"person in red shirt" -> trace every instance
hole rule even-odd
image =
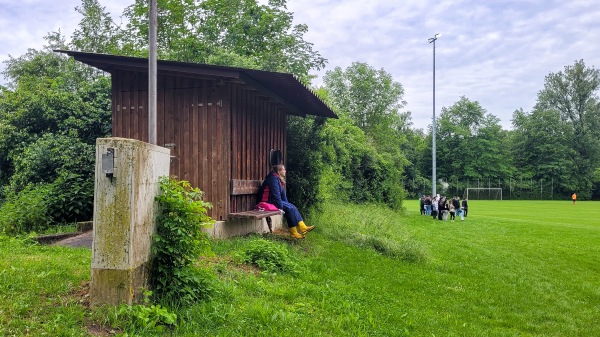
[[[577,197],[576,193],[573,193],[571,197],[572,199],[572,204],[573,206],[576,202]]]

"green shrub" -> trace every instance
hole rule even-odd
[[[49,214],[53,223],[73,223],[79,221],[87,221],[92,219],[93,215],[94,185],[94,177],[86,177],[82,175],[69,173],[62,173],[52,185],[52,189],[47,199],[47,205]]]
[[[19,192],[27,185],[33,183],[52,183],[62,175],[69,173],[86,177],[86,178],[93,177],[94,174],[95,146],[83,143],[76,139],[69,136],[47,133],[27,146],[22,153],[14,156],[13,160],[14,162],[15,172],[10,179],[10,189],[15,192]]]
[[[48,228],[52,223],[48,214],[48,196],[53,189],[53,185],[30,185],[17,194],[11,193],[0,207],[0,232],[8,234],[15,234],[33,231],[42,231]]]
[[[150,304],[149,298],[153,293],[149,291],[145,293],[144,304],[138,305],[121,305],[113,310],[111,317],[111,325],[115,328],[120,329],[132,335],[155,332],[162,332],[165,327],[173,327],[177,321],[177,314],[164,307],[159,304]]]
[[[287,247],[284,245],[263,239],[258,239],[252,241],[247,249],[237,256],[241,262],[253,265],[264,271],[275,273],[296,273],[298,270],[298,265],[294,260]]]
[[[157,221],[157,227],[152,246],[153,262],[151,276],[151,282],[156,296],[161,299],[174,301],[184,304],[188,304],[209,294],[211,290],[211,276],[207,273],[203,273],[193,265],[201,253],[210,251],[210,244],[207,233],[202,232],[202,228],[212,225],[215,221],[207,215],[207,208],[211,207],[210,203],[202,201],[203,192],[196,188],[192,188],[188,181],[180,181],[167,177],[162,177],[160,181],[161,194],[156,197],[161,211]]]

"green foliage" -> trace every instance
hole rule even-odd
[[[43,51],[29,50],[24,56],[7,60],[5,74],[10,81],[8,87],[0,89],[0,201],[10,195],[14,198],[29,184],[47,184],[52,186],[44,197],[48,219],[40,223],[41,227],[53,222],[67,222],[90,219],[92,215],[94,147],[96,138],[110,135],[110,79],[106,77],[97,77],[97,73],[75,61],[53,52],[50,48],[64,48],[62,37],[58,33],[47,36],[48,44]]]
[[[48,228],[52,223],[50,219],[48,205],[48,198],[53,188],[51,185],[28,185],[18,194],[13,193],[8,195],[5,202],[0,205],[0,233],[13,234],[35,231],[42,231]]]
[[[298,266],[286,245],[263,239],[252,240],[249,246],[244,251],[239,254],[239,258],[240,262],[254,265],[260,269],[272,273],[288,273],[295,274],[298,270]]]
[[[344,70],[337,66],[333,71],[328,71],[324,77],[325,86],[329,94],[329,102],[338,112],[351,118],[357,126],[364,130],[366,134],[378,140],[378,144],[382,142],[381,136],[391,131],[396,119],[405,103],[402,99],[404,91],[400,83],[394,82],[392,76],[382,69],[376,70],[365,63],[355,62]]]
[[[371,202],[385,204],[394,209],[401,208],[405,193],[401,184],[402,171],[398,166],[398,160],[389,154],[378,152],[361,129],[353,125],[347,117],[343,117],[338,120],[324,120],[316,118],[297,118],[292,117],[289,121],[288,144],[288,196],[300,209],[305,211],[313,207],[318,207],[326,200],[342,200],[360,203]]]
[[[115,328],[120,329],[131,335],[156,332],[159,333],[164,331],[166,327],[173,327],[177,321],[177,314],[164,307],[159,304],[151,304],[149,299],[152,295],[152,291],[146,291],[144,295],[144,304],[136,305],[121,305],[117,308],[115,308],[111,317],[111,325]]]
[[[594,176],[593,180],[594,188],[592,196],[593,199],[596,200],[600,199],[600,168],[597,168],[594,172]]]
[[[570,66],[565,66],[563,71],[546,75],[544,89],[539,92],[536,105],[532,114],[550,115],[559,117],[554,126],[540,125],[533,124],[534,128],[520,130],[527,133],[546,133],[551,137],[558,131],[562,145],[558,146],[558,156],[566,155],[569,165],[565,180],[560,179],[564,189],[575,191],[584,199],[591,197],[594,171],[600,164],[600,101],[598,97],[598,91],[600,87],[600,70],[588,66],[581,60]],[[547,161],[542,159],[536,163],[542,165],[555,166],[558,159],[552,155]],[[543,155],[538,150],[537,155]],[[534,136],[530,134],[526,136]]]
[[[113,23],[112,19],[106,9],[99,4],[98,0],[82,0],[81,5],[75,8],[78,13],[83,16],[72,36],[72,44],[75,50],[82,51],[100,53],[114,53],[118,50],[119,42],[119,31],[117,26]]]
[[[238,66],[267,70],[288,72],[297,75],[307,84],[310,78],[309,71],[323,69],[326,60],[312,48],[312,44],[304,40],[304,35],[309,29],[303,24],[293,25],[293,15],[286,10],[286,1],[270,1],[265,4],[260,4],[255,0],[218,1],[212,0],[198,2],[188,1],[158,0],[158,51],[160,58],[179,61]],[[137,0],[134,4],[126,8],[123,15],[127,20],[127,28],[118,31],[122,53],[136,55],[146,55],[148,28],[147,19],[148,1]]]
[[[509,157],[509,149],[505,141],[506,136],[502,131],[498,118],[488,113],[478,102],[470,100],[464,96],[451,106],[442,108],[437,131],[437,176],[451,181],[456,180],[464,181],[468,179],[472,180],[480,178],[498,178],[512,175]],[[431,146],[429,146],[429,155],[431,152]]]
[[[10,179],[10,189],[16,192],[20,191],[24,186],[30,183],[50,183],[54,181],[61,175],[74,175],[83,176],[93,182],[93,178],[95,155],[95,146],[77,141],[72,138],[65,135],[55,135],[51,133],[44,133],[42,136],[26,147],[25,147],[22,154],[13,156],[13,163],[15,172]]]
[[[80,175],[65,172],[52,183],[29,184],[18,192],[10,191],[4,203],[0,205],[0,232],[14,234],[32,232],[46,232],[57,225],[85,221],[92,219],[94,185],[92,178],[85,178]]]
[[[51,184],[52,189],[48,195],[47,200],[48,214],[52,221],[59,224],[91,220],[93,216],[94,186],[94,182],[93,177],[86,177],[80,174],[68,173],[63,173]]]
[[[342,195],[355,202],[373,202],[384,203],[395,209],[400,209],[405,193],[402,184],[404,169],[409,163],[401,148],[406,142],[406,136],[411,114],[399,112],[405,104],[402,98],[404,91],[400,83],[394,82],[391,76],[382,69],[377,70],[364,63],[356,62],[344,70],[338,67],[332,71],[327,72],[324,78],[325,86],[322,90],[322,96],[342,117],[340,121],[330,121],[324,131],[324,139],[325,163],[332,167],[331,173],[336,172],[341,175],[342,179],[332,179],[331,174],[326,178],[330,182],[340,184],[340,190],[347,190]]]
[[[291,116],[288,118],[287,149],[288,158],[286,162],[288,172],[287,177],[287,189],[288,199],[292,201],[301,212],[305,212],[313,207],[317,207],[323,202],[323,198],[320,188],[319,180],[323,172],[324,167],[319,152],[321,138],[319,137],[320,131],[324,125],[324,120],[320,118],[309,117],[305,118]]]
[[[372,144],[367,140],[367,136],[358,127],[351,125],[347,118],[342,117],[338,120],[329,121],[321,133],[322,143],[320,148],[323,158],[323,162],[330,174],[325,176],[321,183],[324,187],[325,191],[329,191],[328,198],[351,201],[359,203],[372,202],[385,204],[394,209],[400,209],[405,193],[401,184],[402,170],[398,167],[396,159],[385,153],[378,153]]]
[[[562,125],[559,114],[550,110],[535,110],[529,114],[518,109],[513,115],[513,124],[515,128],[513,138],[512,147],[515,168],[519,171],[521,177],[538,180],[553,181],[553,187],[557,195],[570,195],[578,177],[572,169],[575,164],[574,159],[576,155],[575,150],[565,142],[565,138],[571,137],[566,134],[567,130]]]
[[[333,240],[337,240],[352,246],[374,250],[380,254],[391,258],[413,263],[423,263],[427,261],[427,252],[420,244],[409,235],[407,227],[402,223],[402,217],[390,209],[372,204],[362,205],[344,205],[338,202],[331,202],[324,206],[322,212],[311,214],[311,220],[323,230],[324,234]],[[328,221],[335,217],[335,221]]]
[[[156,197],[161,212],[157,219],[157,229],[153,239],[152,251],[153,257],[151,276],[151,281],[155,294],[158,298],[172,300],[185,304],[189,304],[208,295],[211,289],[211,279],[210,275],[194,268],[194,263],[202,253],[210,252],[210,243],[207,234],[203,232],[202,228],[212,225],[215,221],[207,215],[207,208],[211,207],[210,203],[202,201],[202,192],[196,188],[192,188],[188,181],[180,181],[167,177],[161,177],[160,182],[161,194]]]

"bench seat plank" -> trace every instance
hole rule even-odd
[[[233,218],[243,218],[260,219],[281,214],[281,212],[279,211],[265,211],[255,210],[251,210],[249,211],[230,213],[229,212],[228,217]]]

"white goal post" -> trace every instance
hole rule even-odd
[[[502,200],[502,188],[466,188],[465,193],[465,198],[469,199],[480,200]]]

